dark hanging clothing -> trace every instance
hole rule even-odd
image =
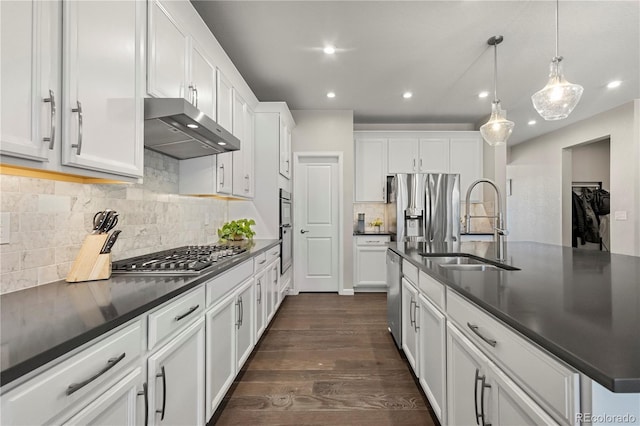
[[[585,216],[585,230],[584,237],[587,242],[596,243],[600,243],[599,226],[599,219],[594,210],[593,205],[593,193],[591,190],[583,188],[582,194],[580,197],[583,205]]]
[[[583,245],[585,244],[585,214],[581,199],[579,195],[572,191],[572,247],[578,247],[578,240],[580,240],[580,244]]]

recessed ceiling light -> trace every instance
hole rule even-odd
[[[221,146],[225,146],[226,144],[226,142],[221,141],[216,143]]]
[[[406,99],[409,99],[414,95],[410,92],[404,92],[402,96]]]
[[[484,91],[482,93],[481,91],[478,95],[479,98],[484,98],[488,97],[489,93],[490,92]]]
[[[326,96],[329,98],[335,98],[336,96],[337,95],[333,92],[328,92]]]
[[[323,50],[325,54],[329,54],[330,55],[335,54],[336,49],[334,48],[336,47],[332,46],[328,45],[330,46],[326,46]]]
[[[528,125],[535,125],[537,123],[536,120],[530,120],[529,122],[528,120]]]
[[[189,123],[188,125],[187,123],[187,127],[190,128],[195,129],[199,127],[198,125]]]
[[[622,82],[618,80],[614,80],[616,81],[612,81],[607,84],[607,88],[611,88],[610,89],[619,87],[620,86]]]

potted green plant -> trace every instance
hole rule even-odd
[[[219,237],[222,242],[231,241],[237,241],[245,239],[252,239],[256,232],[251,229],[251,225],[255,225],[255,220],[243,218],[226,222],[217,232]]]

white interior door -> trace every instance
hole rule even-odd
[[[294,217],[294,271],[295,281],[298,291],[338,292],[340,283],[339,274],[339,261],[340,203],[339,156],[307,156],[301,155],[296,158],[293,201]]]

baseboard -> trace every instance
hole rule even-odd
[[[342,289],[339,293],[340,295],[349,296],[353,296],[355,294],[353,289]]]

